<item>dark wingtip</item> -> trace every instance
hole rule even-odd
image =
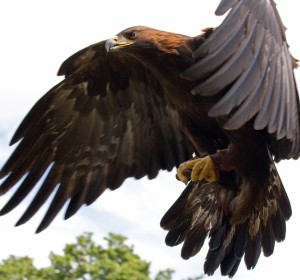
[[[0,216],[6,215],[7,214],[14,208],[11,204],[11,202],[10,204],[9,202],[5,204],[0,211]]]
[[[71,63],[72,65],[73,56],[71,56],[64,61],[63,62],[60,66],[57,72],[57,76],[62,76],[66,75],[71,71],[67,71],[71,69],[68,69],[72,67]]]
[[[48,226],[48,224],[41,223],[38,227],[35,232],[37,234],[41,232],[47,228]]]
[[[23,136],[17,135],[17,130],[16,132],[13,136],[9,143],[9,146],[11,146],[17,143],[22,137]]]
[[[24,221],[21,219],[20,219],[16,222],[15,227],[18,227],[24,224],[25,223],[27,222],[25,221]]]
[[[57,71],[57,76],[63,76],[64,74],[63,69],[59,68],[58,73]]]
[[[57,72],[57,76],[62,76],[66,75],[67,71],[68,66],[69,68],[70,62],[73,56],[70,57],[63,62],[60,66]]]
[[[24,224],[29,220],[31,216],[29,218],[27,214],[28,212],[28,208],[27,210],[19,219],[16,223],[15,226],[16,227],[20,226]]]
[[[83,204],[78,205],[80,206],[75,205],[75,207],[68,207],[65,213],[64,218],[66,220],[70,218],[77,213],[77,212],[81,206]]]

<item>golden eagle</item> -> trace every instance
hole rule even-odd
[[[133,177],[137,179],[147,176],[151,179],[155,178],[160,170],[170,170],[178,166],[177,178],[187,184],[182,194],[162,218],[161,226],[168,231],[166,238],[167,245],[174,246],[182,243],[182,258],[187,259],[199,252],[205,240],[209,237],[209,248],[204,266],[205,273],[211,276],[219,266],[223,275],[234,276],[243,257],[248,269],[254,268],[262,251],[266,257],[273,253],[275,242],[285,239],[285,222],[291,217],[291,206],[274,164],[282,159],[298,158],[300,154],[299,115],[299,101],[293,70],[297,65],[297,60],[290,55],[285,35],[285,30],[273,0],[222,0],[216,11],[217,16],[228,13],[222,24],[216,28],[206,28],[200,35],[193,37],[137,26],[126,29],[111,39],[99,42],[75,53],[63,63],[58,73],[65,76],[64,80],[55,86],[38,101],[25,118],[13,136],[11,144],[20,142],[0,172],[2,180],[0,193],[4,194],[20,181],[17,190],[0,212],[2,216],[16,207],[42,178],[39,189],[30,205],[17,223],[21,225],[29,220],[39,209],[57,187],[56,193],[37,231],[42,231],[48,226],[64,205],[68,203],[65,218],[71,217],[83,204],[90,205],[108,188],[113,190],[121,186],[126,178]]]

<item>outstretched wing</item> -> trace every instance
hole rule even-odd
[[[72,56],[62,64],[58,74],[67,76],[63,81],[54,87],[37,102],[25,118],[17,130],[11,142],[13,144],[21,140],[13,153],[1,170],[1,178],[6,177],[1,186],[0,192],[4,193],[25,177],[15,193],[1,211],[2,215],[10,211],[21,202],[38,182],[44,174],[48,172],[32,202],[17,224],[19,225],[29,220],[43,204],[58,185],[57,191],[49,208],[37,231],[41,231],[48,226],[65,203],[69,201],[65,216],[67,218],[73,215],[82,204],[92,204],[106,188],[117,189],[127,177],[140,178],[147,175],[150,179],[156,177],[160,169],[169,170],[191,156],[192,149],[182,132],[177,112],[164,94],[159,82],[146,67],[134,59],[118,53],[106,53],[105,48],[105,40],[82,50]]]
[[[266,129],[275,141],[272,148],[277,160],[284,158],[298,157],[300,153],[299,120],[299,100],[293,72],[293,68],[297,67],[297,62],[290,54],[285,35],[285,28],[277,11],[275,3],[271,0],[222,0],[216,11],[216,15],[222,15],[231,9],[223,22],[194,53],[198,61],[181,75],[188,79],[201,81],[192,93],[207,96],[211,96],[222,92],[223,96],[210,110],[209,115],[213,117],[226,117],[225,129],[234,130],[243,126],[246,122],[255,117],[254,128],[258,130]],[[280,145],[277,140],[282,140]]]

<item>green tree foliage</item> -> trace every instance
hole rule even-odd
[[[55,271],[50,268],[46,268],[38,269],[34,266],[33,261],[30,257],[21,257],[11,256],[1,262],[0,267],[0,280],[43,280],[48,279],[48,275],[50,275]]]
[[[133,246],[125,245],[126,237],[110,233],[105,239],[107,245],[105,248],[95,243],[92,239],[92,233],[85,233],[77,237],[77,241],[71,244],[67,244],[63,250],[62,255],[51,252],[49,256],[51,264],[49,267],[41,268],[34,267],[33,259],[29,257],[21,257],[11,256],[4,260],[0,264],[0,280],[93,280],[151,280],[150,275],[150,263],[141,259],[134,251]],[[167,269],[157,273],[153,280],[171,280],[175,270]],[[189,278],[186,280],[197,280],[202,279],[202,275],[195,278]]]

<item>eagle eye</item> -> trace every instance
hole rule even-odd
[[[136,32],[134,31],[128,31],[127,33],[126,31],[125,37],[130,40],[134,40],[136,37]]]

